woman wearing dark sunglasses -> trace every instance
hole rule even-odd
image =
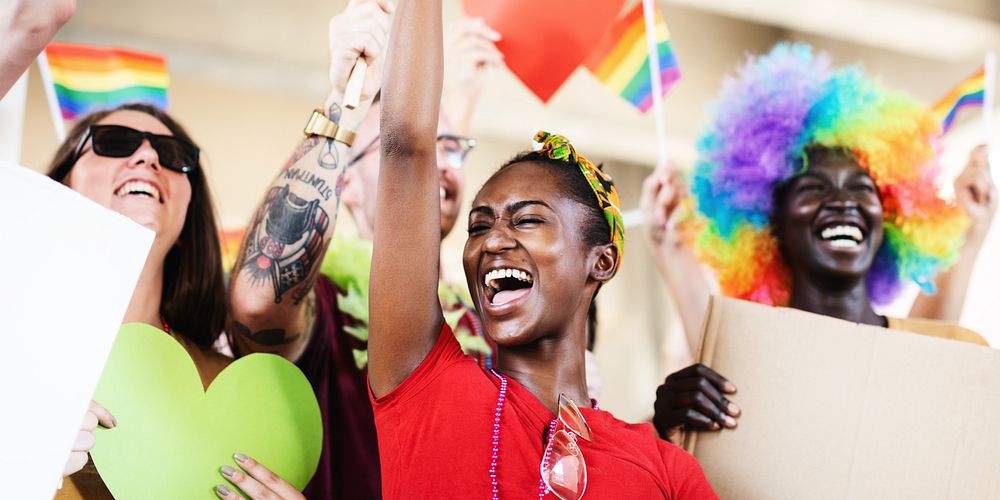
[[[211,197],[201,164],[199,151],[183,128],[164,112],[144,104],[128,104],[112,110],[94,113],[80,119],[58,150],[50,166],[49,176],[102,205],[126,216],[157,234],[125,315],[123,322],[141,322],[161,328],[182,344],[192,358],[206,387],[232,360],[213,350],[212,345],[224,328],[226,312],[220,247]],[[70,477],[56,498],[113,498],[90,462],[79,472]],[[114,425],[113,417],[98,405],[92,404],[90,412],[104,425]],[[248,471],[261,467],[250,458],[240,455],[237,461]],[[274,491],[290,488],[287,499],[298,493],[290,485],[277,483],[270,485]],[[79,460],[78,469],[86,459],[85,451],[75,451],[71,460]]]
[[[689,454],[657,438],[650,424],[630,425],[597,408],[587,393],[584,366],[589,306],[601,285],[613,277],[621,258],[623,235],[616,191],[609,179],[561,137],[540,132],[535,138],[544,144],[541,151],[519,155],[491,177],[473,200],[464,259],[467,280],[488,336],[498,344],[497,371],[486,371],[462,352],[442,317],[436,293],[439,267],[437,151],[436,132],[442,79],[441,1],[403,1],[397,7],[382,94],[382,150],[370,289],[369,376],[382,464],[384,498],[545,498],[578,499],[586,493],[589,498],[715,498],[699,466]]]

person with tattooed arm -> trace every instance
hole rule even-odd
[[[382,53],[388,33],[392,4],[384,0],[353,1],[330,22],[331,82],[333,88],[319,121],[337,122],[338,135],[309,134],[269,188],[246,233],[246,240],[232,272],[229,335],[236,356],[257,352],[277,353],[298,364],[312,383],[324,417],[324,445],[317,473],[305,491],[309,498],[381,498],[380,471],[374,421],[367,394],[366,345],[361,316],[367,316],[367,299],[346,295],[347,286],[328,274],[325,262],[332,262],[367,283],[368,263],[353,258],[352,248],[370,256],[376,184],[379,172],[379,104],[375,95],[381,82]],[[450,105],[454,126],[441,119],[438,131],[438,171],[440,176],[441,238],[452,230],[460,208],[464,177],[461,167],[474,142],[457,134],[465,133],[485,72],[501,63],[501,57],[492,43],[499,37],[480,20],[463,20],[452,29],[449,63],[453,69]],[[347,110],[342,99],[355,60],[363,57],[369,65],[359,107]],[[346,205],[361,236],[355,241],[332,236],[341,200]],[[476,332],[475,316],[457,299],[454,310],[469,332]],[[442,296],[458,297],[451,287],[442,287]]]

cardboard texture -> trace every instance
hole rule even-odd
[[[769,307],[737,300],[713,297],[704,329],[701,361],[728,378],[739,390],[730,398],[743,409],[737,430],[689,435],[685,446],[700,462],[715,490],[724,499],[1000,499],[1000,351],[980,346],[853,323],[791,309]]]

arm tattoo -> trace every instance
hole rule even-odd
[[[230,331],[255,343],[266,346],[277,346],[287,344],[300,337],[300,333],[291,336],[287,336],[285,330],[280,328],[266,329],[254,332],[247,326],[237,321],[233,321],[230,326]]]
[[[276,303],[280,303],[286,292],[305,283],[292,294],[293,303],[298,304],[309,293],[316,278],[323,251],[323,239],[330,222],[318,199],[308,201],[291,193],[287,185],[272,188],[256,215],[247,237],[240,271],[248,273],[252,281],[257,284],[270,282],[274,290]]]
[[[339,153],[335,146],[334,140],[327,138],[325,141],[326,143],[318,159],[318,163],[320,167],[328,169],[334,169],[338,168],[340,164]],[[339,123],[342,115],[342,111],[339,105],[335,103],[328,108],[328,119],[335,123]]]
[[[291,167],[284,171],[283,177],[287,180],[294,180],[312,186],[325,201],[329,201],[333,194],[333,190],[327,183],[325,179],[311,172],[295,167]]]

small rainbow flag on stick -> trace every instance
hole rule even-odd
[[[649,58],[643,9],[643,2],[638,2],[635,7],[622,16],[604,37],[584,64],[598,79],[644,113],[653,105]],[[681,76],[676,56],[671,45],[669,32],[659,9],[655,9],[655,32],[663,96]]]
[[[52,43],[45,50],[62,117],[69,120],[99,109],[105,109],[129,102],[144,102],[166,110],[168,106],[168,94],[169,78],[165,58],[161,55],[121,48],[59,43]]]
[[[958,112],[965,107],[983,106],[985,94],[985,67],[981,67],[977,72],[953,88],[932,107],[932,111],[941,119],[943,132],[947,133],[951,127]]]

